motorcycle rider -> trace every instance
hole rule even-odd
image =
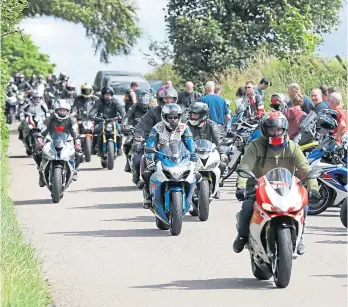
[[[190,159],[195,163],[198,159],[196,153],[194,152],[195,146],[191,130],[186,124],[180,122],[182,114],[182,111],[180,106],[174,103],[169,103],[164,106],[161,111],[161,121],[154,126],[151,130],[151,132],[146,142],[146,147],[156,149],[157,146],[164,146],[170,140],[182,140],[187,148],[191,155]],[[143,192],[144,194],[144,199],[143,206],[145,209],[149,209],[151,204],[151,196],[149,192],[149,183],[151,175],[154,171],[155,163],[155,154],[151,153],[145,155],[145,168],[142,175],[145,183]]]
[[[7,86],[6,92],[11,92],[15,94],[16,96],[18,93],[18,88],[15,83],[15,81],[13,77],[10,77]]]
[[[66,82],[64,85],[63,90],[60,96],[60,98],[65,99],[73,100],[74,99],[77,97],[76,89],[74,84],[70,82]],[[72,103],[73,105],[73,102]]]
[[[150,106],[150,104],[153,99],[152,95],[149,92],[145,91],[141,93],[140,92],[137,103],[131,107],[129,109],[126,115],[123,119],[121,125],[121,129],[126,136],[129,132],[129,126],[135,127],[138,122],[147,112]],[[139,181],[140,159],[141,157],[138,155],[136,155],[137,160],[133,158],[133,167],[134,171],[133,174],[133,181],[136,185]],[[132,147],[133,141],[133,136],[130,134],[127,138],[123,146],[123,151],[127,157]],[[128,159],[126,159],[125,172],[130,172],[131,170]]]
[[[78,126],[76,120],[70,116],[70,111],[71,107],[69,102],[64,99],[60,99],[55,101],[54,106],[54,112],[49,117],[45,119],[42,130],[36,144],[37,151],[34,157],[39,170],[42,161],[44,158],[42,155],[42,149],[44,145],[44,138],[49,134],[57,131],[65,133],[72,136],[74,142],[75,150],[75,170],[72,178],[75,182],[77,179],[77,172],[83,155],[82,153],[81,142],[78,138]],[[40,171],[39,184],[40,187],[44,187],[45,184],[41,173]]]
[[[86,114],[89,114],[90,110],[91,110],[98,99],[98,97],[94,95],[93,94],[93,90],[92,86],[86,83],[83,83],[81,87],[81,94],[76,97],[73,104],[71,116],[77,116],[78,119],[83,117],[83,113],[86,112]]]
[[[195,102],[189,106],[188,111],[189,117],[186,123],[191,130],[194,140],[198,140],[203,139],[207,140],[215,144],[220,155],[220,163],[219,167],[222,175],[227,165],[228,159],[226,153],[226,147],[221,145],[224,137],[219,132],[219,128],[217,124],[213,121],[208,118],[209,114],[209,108],[207,104],[200,102]]]
[[[102,97],[95,103],[93,107],[89,113],[89,117],[95,120],[95,116],[102,116],[105,118],[114,118],[120,115],[122,119],[125,115],[125,111],[123,105],[113,97],[114,91],[111,86],[104,86],[101,91]],[[117,155],[120,156],[122,155],[122,137],[121,132],[118,125],[117,125]],[[102,136],[100,132],[101,128],[101,122],[96,125],[95,132],[98,133],[98,147],[100,155],[102,155]]]
[[[22,74],[20,74],[19,77],[19,83],[17,87],[19,92],[26,92],[32,89],[31,88],[31,87],[29,83],[25,80],[25,76]]]
[[[264,113],[264,103],[261,96],[260,96],[254,91],[255,85],[252,81],[247,81],[245,84],[245,89],[246,95],[243,100],[243,103],[249,104],[251,108],[252,115],[256,115],[258,117],[262,117]]]
[[[39,92],[35,91],[33,91],[31,97],[23,105],[23,106],[20,111],[20,117],[21,123],[18,128],[19,136],[19,140],[23,140],[23,128],[24,130],[27,124],[25,120],[25,114],[26,112],[31,113],[37,113],[39,109],[41,111],[45,114],[45,117],[48,113],[48,108],[46,104],[43,99],[43,97]]]
[[[285,111],[288,107],[289,102],[290,104],[290,98],[287,96],[281,93],[276,93],[271,95],[271,102],[270,106],[273,110],[282,112],[284,114]]]
[[[31,87],[34,87],[37,80],[37,76],[34,74],[32,74],[29,80],[29,85],[30,83]]]
[[[267,174],[268,172],[277,167],[282,167],[287,169],[293,173],[297,167],[302,179],[306,178],[311,169],[306,158],[298,145],[288,138],[288,122],[285,116],[279,111],[271,111],[264,116],[261,123],[261,137],[253,141],[247,146],[239,168],[252,170],[257,178]],[[238,230],[238,234],[233,244],[233,248],[236,253],[240,253],[247,242],[249,233],[249,222],[253,213],[253,205],[255,201],[255,196],[247,196],[255,191],[256,182],[252,179],[245,179],[238,175],[237,184],[236,197],[239,201],[243,201],[242,207],[239,213]],[[309,200],[314,202],[320,199],[319,187],[316,179],[308,179],[307,184],[309,191]],[[301,235],[301,240],[297,249],[297,254],[302,255],[305,251]]]
[[[138,122],[135,128],[134,139],[132,147],[133,156],[133,160],[140,161],[143,154],[144,142],[148,137],[151,131],[152,127],[161,121],[161,113],[162,107],[168,103],[176,103],[178,98],[177,91],[173,87],[167,86],[163,89],[158,91],[157,95],[157,99],[158,105],[155,107],[150,109]],[[144,181],[140,180],[137,185],[139,189],[143,189],[143,182]]]

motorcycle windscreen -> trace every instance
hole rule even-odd
[[[275,168],[267,173],[266,176],[265,176],[271,186],[279,195],[284,196],[288,194],[291,190],[293,181],[292,178],[293,177],[291,173],[288,169],[282,168]]]
[[[69,135],[63,132],[53,132],[51,136],[53,145],[56,149],[60,149],[64,147],[67,140],[69,136]]]
[[[166,157],[161,160],[165,163],[167,159],[168,160],[177,164],[185,160],[189,160],[190,154],[183,143],[183,142],[176,140],[172,140],[168,142],[158,151],[164,154],[165,156]]]
[[[204,139],[200,139],[200,140],[195,141],[196,149],[197,153],[204,154],[210,153],[212,151],[214,144],[208,140]]]

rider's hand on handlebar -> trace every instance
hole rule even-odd
[[[311,189],[308,194],[309,202],[312,203],[316,203],[321,200],[321,196],[319,192],[319,191],[312,189]]]
[[[246,189],[242,188],[237,188],[236,193],[236,198],[240,201],[244,201],[247,197]]]
[[[79,144],[75,144],[75,150],[79,152],[83,151],[82,150],[81,145]]]
[[[198,157],[196,153],[191,153],[190,158],[191,161],[193,162],[197,162],[198,161]]]
[[[145,140],[141,137],[138,137],[134,138],[134,139],[139,142],[143,142]]]

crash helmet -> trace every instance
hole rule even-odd
[[[41,93],[37,91],[32,91],[32,93],[30,99],[34,104],[41,104],[39,103],[43,102],[43,97]]]
[[[109,102],[111,101],[114,94],[114,91],[112,87],[110,86],[105,86],[101,89],[101,93],[104,101],[108,103]]]
[[[290,101],[289,97],[281,93],[276,93],[271,96],[271,100],[270,107],[274,110],[284,113],[284,112],[288,106],[288,104]]]
[[[209,110],[209,109],[208,105],[202,102],[196,102],[192,104],[191,104],[188,109],[189,117],[188,122],[193,126],[203,126],[203,122],[204,124],[208,118]]]
[[[67,93],[69,97],[73,97],[74,94],[76,89],[74,84],[70,82],[66,82],[65,86],[65,90]]]
[[[153,97],[150,92],[146,91],[143,91],[138,95],[137,104],[138,107],[145,112],[146,111],[147,111],[149,107],[151,102],[153,99]]]
[[[54,112],[55,116],[59,122],[61,122],[65,120],[69,117],[71,108],[70,102],[68,100],[64,99],[59,99],[55,101],[54,106]]]
[[[168,85],[164,91],[162,100],[164,104],[165,103],[176,103],[178,98],[178,96],[177,92],[173,87],[169,86]]]
[[[165,125],[170,131],[174,131],[178,126],[181,119],[182,111],[181,107],[177,104],[173,103],[168,103],[163,106],[161,112],[161,116],[162,120]]]
[[[318,113],[317,122],[316,126],[318,133],[321,129],[333,131],[334,129],[338,127],[337,118],[337,112],[333,110],[324,110]]]
[[[279,111],[271,111],[266,113],[261,122],[261,131],[262,135],[268,138],[270,146],[274,149],[279,149],[284,148],[287,144],[288,126],[288,122],[285,116]]]
[[[86,83],[84,83],[83,85],[82,83],[81,90],[81,94],[84,98],[88,98],[92,96],[93,92],[93,90],[92,86]]]
[[[59,76],[59,81],[67,81],[68,79],[67,73],[65,72],[61,72]]]

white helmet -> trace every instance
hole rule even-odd
[[[170,103],[163,106],[161,112],[161,117],[163,122],[168,129],[174,131],[178,126],[181,119],[182,111],[181,107],[178,104],[174,103]]]
[[[65,99],[57,99],[54,105],[54,113],[58,121],[63,121],[68,118],[70,114],[71,106],[69,102]]]

